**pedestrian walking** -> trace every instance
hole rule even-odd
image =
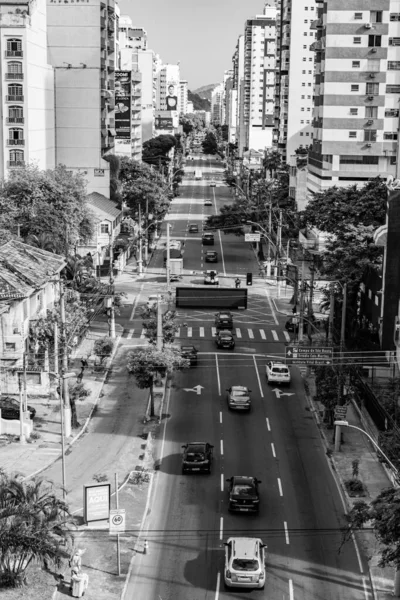
[[[80,372],[78,376],[77,377],[77,383],[82,383],[84,371],[84,368],[82,367]]]
[[[238,276],[235,280],[235,286],[236,288],[240,288],[241,282]]]

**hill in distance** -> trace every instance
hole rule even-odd
[[[193,103],[194,110],[200,110],[207,111],[207,112],[211,110],[211,105],[210,101],[206,98],[201,97],[196,93],[194,93],[189,90],[188,91],[188,101],[194,102]]]
[[[193,93],[196,94],[202,98],[206,98],[211,104],[211,95],[212,91],[218,84],[219,83],[215,84],[209,84],[193,90]]]

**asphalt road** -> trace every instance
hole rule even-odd
[[[125,598],[131,600],[191,600],[227,598],[268,598],[272,600],[358,600],[370,598],[368,578],[361,573],[363,563],[352,542],[341,547],[344,509],[338,489],[329,468],[316,424],[307,402],[299,370],[292,368],[292,382],[289,388],[279,389],[267,385],[264,372],[266,356],[284,354],[283,320],[277,318],[265,290],[258,286],[251,291],[248,311],[234,313],[235,328],[241,333],[234,351],[216,351],[212,335],[213,311],[187,311],[180,315],[180,335],[187,344],[190,338],[200,351],[198,366],[176,376],[165,406],[157,453],[159,466],[144,535],[149,543],[149,553],[136,555]],[[223,583],[224,551],[223,542],[230,536],[247,535],[261,537],[268,546],[266,590],[225,590]],[[183,188],[179,203],[173,205],[174,234],[185,236],[188,222],[201,222],[205,209],[198,200],[216,191],[216,209],[230,196],[226,189],[192,185]],[[260,478],[261,505],[259,515],[232,515],[227,510],[227,493],[225,480],[233,475],[250,475]],[[181,445],[189,441],[208,441],[214,445],[214,461],[211,475],[181,475]],[[223,235],[222,242],[225,264],[234,270],[256,268],[254,255],[240,238],[231,239]],[[253,406],[249,415],[228,411],[226,400],[226,388],[235,384],[247,385],[252,391]],[[201,244],[199,236],[186,236],[185,259],[193,270],[201,268]],[[144,295],[152,288],[144,283]],[[196,389],[198,385],[202,386],[200,395]]]

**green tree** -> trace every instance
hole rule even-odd
[[[174,135],[164,134],[146,141],[143,145],[142,160],[146,163],[155,166],[162,173],[164,173],[164,167],[168,165],[170,161],[168,154],[172,148],[177,147],[177,141]]]
[[[104,338],[97,339],[94,344],[93,349],[94,354],[99,357],[101,366],[105,359],[111,356],[114,346],[114,342],[112,338],[106,337],[102,337]]]
[[[269,150],[266,155],[263,162],[264,169],[270,173],[270,177],[273,178],[276,174],[277,170],[281,168],[282,164],[282,157],[279,151],[275,150]]]
[[[137,386],[141,389],[149,389],[150,393],[150,416],[154,416],[154,385],[157,378],[162,374],[171,374],[175,371],[190,367],[190,361],[183,358],[177,350],[170,348],[165,348],[161,351],[156,350],[153,346],[142,350],[134,351],[129,353],[127,366],[128,370],[135,378]]]
[[[152,307],[147,307],[142,310],[141,317],[143,321],[143,327],[145,330],[145,335],[151,344],[156,344],[157,340],[157,307],[151,306]],[[162,314],[162,324],[163,344],[170,344],[174,342],[175,337],[178,327],[175,322],[176,315],[176,311],[171,311],[169,310]]]
[[[209,131],[202,142],[202,148],[204,153],[213,155],[218,153],[218,145],[216,137],[214,133],[210,131]]]
[[[24,481],[19,475],[8,475],[1,471],[0,476],[0,587],[16,587],[26,584],[26,571],[31,562],[46,566],[50,563],[58,566],[65,551],[62,546],[70,540],[67,525],[72,523],[72,518],[66,503],[57,497],[51,485],[41,479]]]
[[[161,217],[164,213],[169,204],[169,191],[165,182],[161,174],[154,168],[146,164],[135,161],[124,157],[121,160],[120,170],[121,194],[122,199],[133,212],[137,212],[140,205],[144,217],[146,209],[146,203],[150,213],[154,214]]]
[[[122,197],[120,191],[120,184],[121,186],[119,175],[120,174],[121,158],[114,154],[110,154],[103,157],[110,165],[110,199],[117,203],[118,207],[121,207],[122,203]]]

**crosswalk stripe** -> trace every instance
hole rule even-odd
[[[272,330],[272,334],[275,341],[278,341],[279,340],[277,332],[274,330]]]
[[[216,334],[216,328],[214,327],[211,328],[212,334],[212,336],[215,336]]]
[[[134,331],[136,330],[132,329],[129,332],[127,337],[129,338],[133,338],[134,334]]]
[[[288,332],[286,331],[282,332],[284,333],[284,338],[285,336],[286,341],[290,342],[290,336]]]
[[[247,332],[248,330],[248,334],[250,338],[250,339],[254,339],[254,334],[252,330],[253,329],[248,329]]]
[[[188,327],[187,330],[187,334],[190,339],[192,336],[192,327]]]
[[[261,338],[265,340],[266,339],[266,335],[264,330],[260,329],[259,331],[260,331]]]
[[[237,338],[242,338],[241,330],[238,328],[235,329]]]
[[[144,329],[143,328],[140,335],[140,339],[144,339],[145,337],[146,330]]]
[[[175,337],[180,337],[180,328],[179,326],[176,332]]]
[[[204,327],[200,327],[200,337],[204,337],[205,334]]]

